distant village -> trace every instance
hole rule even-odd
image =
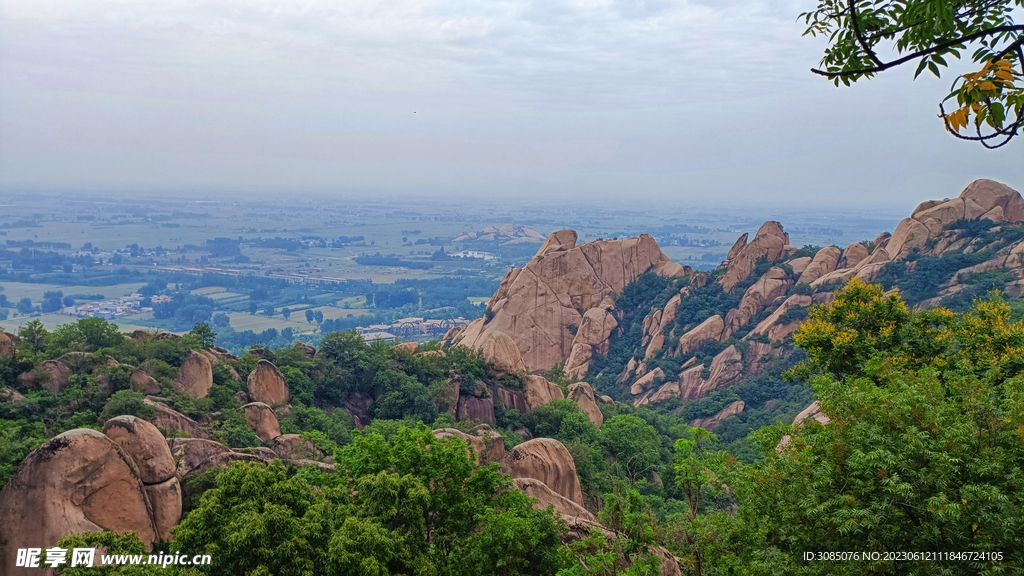
[[[58,313],[81,318],[98,317],[109,320],[130,315],[148,312],[152,312],[152,306],[141,306],[145,296],[136,293],[116,299],[91,302],[79,305],[64,307]],[[166,295],[158,295],[151,298],[153,304],[171,302],[171,297]]]
[[[466,326],[471,322],[462,317],[452,319],[428,320],[417,317],[410,317],[397,320],[390,324],[378,324],[365,327],[357,327],[356,331],[368,342],[379,339],[390,342],[399,338],[408,339],[426,336],[442,336],[450,329],[457,326]]]

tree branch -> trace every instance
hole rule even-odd
[[[812,68],[811,72],[831,79],[841,77],[880,72],[898,66],[915,59],[958,45],[992,35],[1010,32],[1017,32],[1024,31],[1024,25],[1005,25],[985,30],[944,42],[898,59],[869,68],[848,71],[830,72]]]
[[[859,27],[859,23],[857,18],[856,3],[857,0],[849,0],[849,5],[850,17],[854,33],[861,47],[867,54],[872,61],[878,66],[882,66],[883,64],[872,49],[869,48],[865,39]]]

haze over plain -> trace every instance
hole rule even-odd
[[[625,197],[690,202],[842,203],[907,208],[921,199],[946,196],[982,175],[1021,187],[1019,145],[991,153],[945,135],[935,114],[950,78],[909,80],[914,70],[898,70],[850,89],[838,89],[807,71],[821,57],[822,41],[804,37],[796,15],[815,6],[813,2],[739,0],[723,2],[613,1],[464,1],[240,2],[11,0],[0,11],[0,189],[296,193],[350,195],[612,199]]]

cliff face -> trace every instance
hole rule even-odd
[[[459,344],[481,349],[494,332],[505,333],[515,341],[528,369],[532,371],[545,371],[568,360],[576,344],[574,373],[586,372],[588,348],[591,354],[595,346],[600,350],[614,326],[614,319],[608,319],[609,308],[622,289],[648,270],[667,276],[687,274],[691,270],[669,260],[651,236],[645,234],[634,238],[576,244],[578,234],[570,229],[551,233],[531,261],[524,268],[509,270],[488,305],[486,316],[471,323],[459,338]]]
[[[1024,198],[1009,187],[989,179],[972,182],[957,198],[922,203],[892,232],[842,248],[831,246],[811,251],[794,247],[780,222],[765,222],[751,240],[746,233],[731,247],[726,261],[713,273],[697,273],[669,261],[650,236],[576,244],[576,233],[568,229],[553,233],[526,267],[509,271],[489,303],[487,315],[471,324],[460,338],[460,344],[482,348],[495,333],[507,334],[520,349],[527,371],[544,371],[561,362],[570,378],[592,382],[598,394],[615,393],[637,405],[670,401],[691,402],[718,393],[723,402],[693,420],[714,428],[731,416],[753,408],[771,411],[774,401],[742,402],[721,392],[787,363],[794,352],[789,336],[798,329],[808,306],[830,302],[834,290],[853,277],[903,288],[909,303],[927,307],[967,298],[978,292],[978,275],[998,272],[997,286],[1013,297],[1024,296],[1024,229],[1008,225],[1024,220]],[[663,293],[640,309],[616,310],[616,299],[647,270],[665,278]]]

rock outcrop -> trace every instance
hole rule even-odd
[[[395,349],[403,351],[411,354],[415,354],[419,348],[419,344],[414,341],[407,341],[395,345]]]
[[[145,403],[155,407],[155,413],[153,419],[153,423],[157,428],[165,430],[178,430],[196,438],[208,438],[209,434],[203,429],[199,423],[183,414],[168,407],[165,403],[155,399],[154,397],[147,396],[144,400]]]
[[[254,402],[261,402],[268,405],[282,404],[289,400],[289,391],[283,376],[276,366],[267,360],[261,359],[254,370],[250,373],[247,379],[247,388],[250,396]]]
[[[782,225],[778,222],[770,221],[763,224],[755,236],[754,240],[738,249],[736,245],[730,250],[730,255],[736,254],[729,258],[726,264],[727,268],[726,272],[721,279],[721,284],[726,293],[731,293],[737,283],[746,280],[756,267],[757,261],[763,257],[772,263],[777,262],[785,253],[784,249],[789,243],[789,236],[783,230]]]
[[[148,500],[152,508],[154,522],[159,539],[167,541],[171,539],[171,529],[179,522],[182,511],[182,495],[179,482],[175,475],[176,467],[168,445],[158,430],[149,422],[129,415],[112,418],[103,425],[106,436],[120,446],[136,465]]]
[[[198,398],[205,398],[213,384],[212,365],[207,357],[194,351],[189,351],[173,383],[176,390],[181,393]]]
[[[130,376],[130,385],[132,390],[148,395],[159,394],[162,388],[159,382],[143,371],[137,370]]]
[[[483,343],[482,350],[484,358],[491,366],[493,376],[512,375],[521,375],[527,372],[526,365],[514,340],[506,334],[501,332],[491,332]]]
[[[154,519],[154,514],[136,465],[124,450],[102,433],[89,429],[75,429],[56,436],[28,455],[17,472],[0,493],[0,570],[6,575],[16,576],[40,573],[38,569],[16,568],[17,549],[54,546],[63,536],[90,531],[111,530],[115,532],[136,531],[143,542],[151,543],[158,538],[159,532]]]
[[[542,376],[536,375],[530,375],[523,379],[524,394],[528,405],[531,410],[548,403],[554,399],[565,399],[563,391],[556,385],[550,382]]]
[[[285,460],[306,459],[314,459],[323,457],[323,453],[313,445],[313,443],[298,434],[284,434],[276,437],[272,440],[270,448],[281,458]]]
[[[15,348],[15,344],[8,335],[0,330],[0,357],[8,357],[13,355]]]
[[[597,307],[591,308],[584,313],[580,324],[572,343],[569,355],[565,363],[565,373],[571,378],[583,378],[589,369],[590,360],[594,354],[608,354],[608,340],[612,332],[618,325],[613,313],[614,309],[614,300],[608,295]]]
[[[577,382],[569,386],[569,399],[573,400],[589,418],[596,428],[600,429],[603,423],[604,417],[598,405],[595,391],[587,382]]]
[[[801,274],[797,282],[810,284],[822,276],[836,270],[841,254],[840,249],[830,246],[821,249],[816,253],[812,261],[808,266]]]
[[[766,307],[785,294],[793,284],[788,278],[787,273],[782,268],[772,267],[756,282],[747,289],[737,308],[729,311],[724,321],[725,326],[723,331],[722,338],[727,339]]]
[[[577,235],[572,229],[553,232],[540,248],[535,256],[524,268],[510,270],[488,304],[488,314],[483,318],[473,321],[461,335],[461,344],[482,349],[489,336],[496,332],[505,333],[515,341],[528,369],[532,371],[545,371],[569,358],[575,338],[587,310],[600,306],[607,296],[617,296],[624,287],[649,269],[663,275],[680,275],[686,272],[683,267],[670,261],[650,235],[622,240],[598,241],[576,245]]]
[[[480,396],[463,394],[459,396],[456,415],[458,420],[478,420],[494,424],[496,421],[494,413],[494,408],[493,397],[489,396]]]
[[[744,401],[740,400],[731,403],[714,415],[706,418],[698,418],[690,422],[691,427],[699,427],[711,431],[715,429],[721,422],[727,418],[742,412],[745,406]]]
[[[504,457],[506,453],[503,439],[498,433],[491,430],[479,436],[468,434],[453,428],[443,428],[432,431],[436,438],[447,438],[454,437],[461,438],[472,449],[477,465],[484,465],[494,462],[500,462]]]
[[[276,415],[271,407],[264,403],[260,402],[253,402],[247,404],[242,407],[244,412],[247,425],[253,430],[261,441],[266,442],[281,435],[279,422]]]
[[[536,438],[512,448],[501,461],[502,471],[514,478],[530,478],[540,481],[557,494],[581,506],[583,505],[583,497],[572,456],[561,442],[550,438]]]
[[[706,319],[697,326],[680,337],[678,348],[678,354],[683,355],[690,354],[696,351],[705,343],[711,341],[719,341],[721,340],[725,325],[723,318],[719,315],[715,315]]]

